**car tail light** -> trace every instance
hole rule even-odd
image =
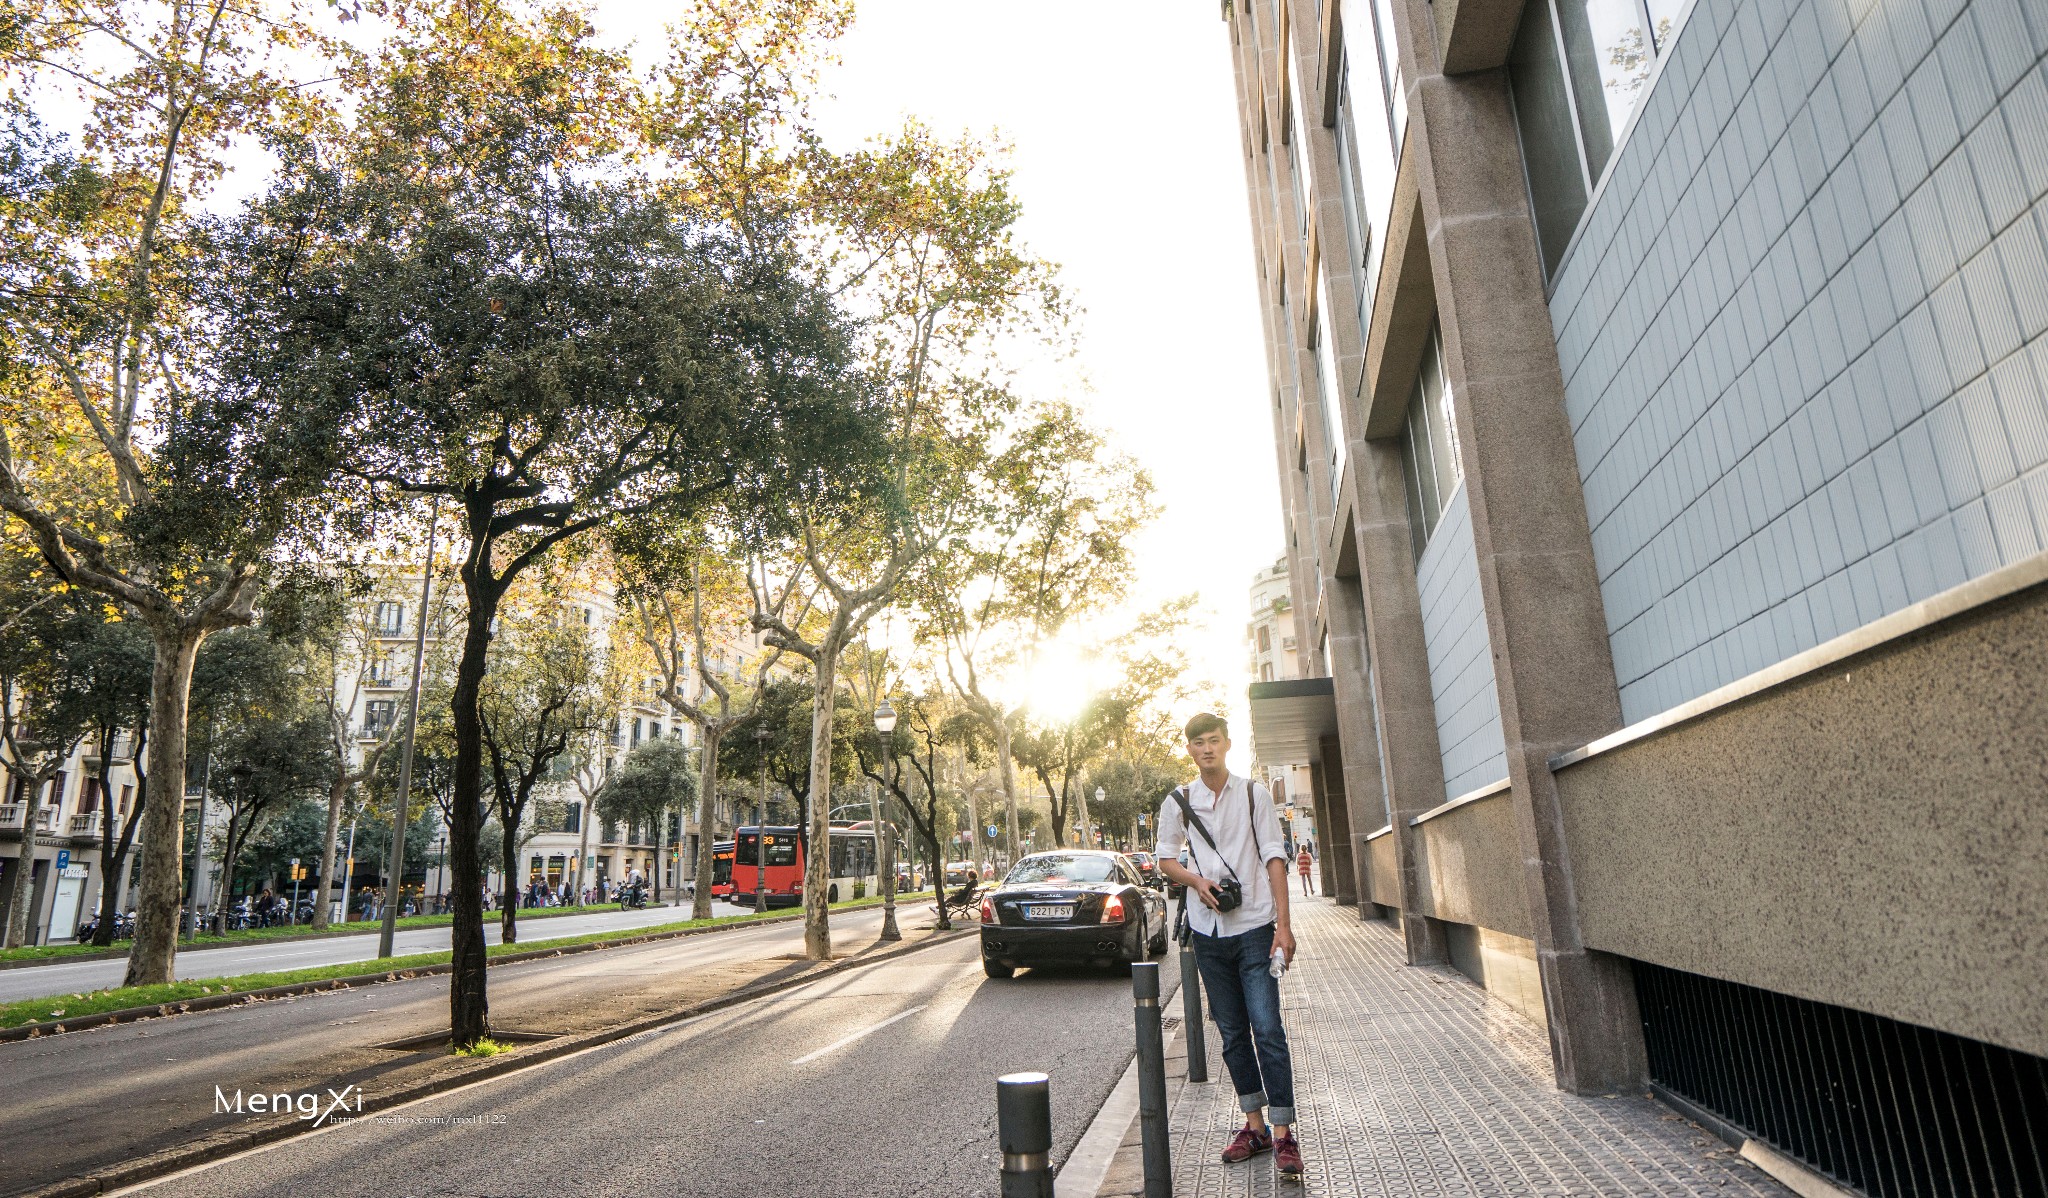
[[[1111,895],[1105,901],[1102,911],[1100,922],[1105,924],[1112,923],[1120,923],[1125,921],[1126,914],[1122,898],[1118,895]]]
[[[983,897],[980,906],[980,922],[987,924],[994,924],[998,922],[997,916],[993,904],[992,897]]]

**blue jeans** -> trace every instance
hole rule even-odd
[[[1291,1060],[1281,1016],[1278,983],[1269,971],[1275,928],[1271,924],[1235,936],[1221,937],[1192,933],[1194,953],[1208,1003],[1222,1039],[1222,1054],[1243,1110],[1248,1113],[1267,1108],[1267,1118],[1274,1124],[1290,1126],[1296,1121]]]

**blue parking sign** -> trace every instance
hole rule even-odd
[[[68,867],[70,860],[70,849],[60,849],[57,854],[56,863],[57,870],[61,871]]]

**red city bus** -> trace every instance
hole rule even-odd
[[[789,906],[801,902],[808,837],[796,826],[769,826],[764,829],[748,826],[736,829],[730,876],[732,891],[729,901],[750,906],[757,882],[757,872],[764,874],[760,881],[768,906]],[[828,903],[852,897],[852,882],[865,881],[868,894],[877,892],[875,838],[870,829],[847,824],[831,827],[831,857],[828,863]],[[758,853],[765,838],[766,869],[757,871]]]
[[[733,869],[735,850],[734,841],[715,841],[713,847],[713,866],[711,892],[714,898],[724,898],[730,900],[734,894]]]

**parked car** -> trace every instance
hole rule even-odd
[[[1134,963],[1166,951],[1169,926],[1165,897],[1144,882],[1133,865],[1122,853],[1090,850],[1058,850],[1026,856],[1013,867],[999,885],[980,898],[980,934],[985,974],[992,978],[1011,978],[1017,968],[1049,963]]]
[[[1157,886],[1161,880],[1161,874],[1156,861],[1150,852],[1131,852],[1125,854],[1147,884]]]
[[[956,887],[964,883],[979,881],[980,873],[974,863],[969,861],[956,861],[946,864],[944,877],[947,887]]]

